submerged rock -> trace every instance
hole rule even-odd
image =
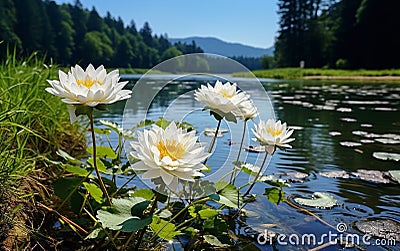
[[[383,238],[389,240],[396,240],[396,242],[400,241],[400,223],[396,221],[389,219],[371,218],[373,219],[367,219],[355,222],[354,227],[361,232],[365,234],[367,234],[374,237]]]

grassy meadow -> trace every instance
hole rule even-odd
[[[334,69],[300,68],[275,68],[277,69],[257,70],[253,71],[254,75],[259,78],[289,79],[300,79],[310,77],[317,77],[321,76],[332,77],[348,77],[349,79],[359,77],[383,77],[385,76],[396,77],[400,76],[400,69],[374,70],[366,70],[362,69],[358,70],[344,70]],[[234,74],[234,76],[239,77],[253,77],[248,73],[239,72]]]
[[[13,229],[13,222],[5,219],[17,218],[18,211],[24,211],[25,203],[34,202],[38,194],[33,187],[41,187],[41,179],[42,175],[50,173],[55,169],[49,160],[57,159],[56,150],[61,148],[73,155],[84,143],[84,134],[79,132],[79,128],[75,125],[70,125],[67,105],[61,102],[60,98],[54,96],[46,92],[45,88],[49,86],[45,79],[53,79],[57,77],[57,68],[45,64],[44,60],[39,58],[34,54],[19,61],[14,53],[10,53],[0,65],[0,196],[0,228]],[[32,185],[22,187],[24,181]],[[5,238],[0,230],[0,239]]]

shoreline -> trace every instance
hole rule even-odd
[[[310,80],[375,80],[377,81],[381,80],[388,81],[400,81],[400,76],[330,76],[324,75],[318,76],[320,75],[315,75],[313,76],[306,76],[302,77],[303,79]]]

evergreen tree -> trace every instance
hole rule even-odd
[[[5,57],[7,48],[11,46],[10,50],[15,46],[19,51],[22,45],[21,41],[15,32],[15,27],[17,23],[16,11],[15,6],[13,0],[0,0],[0,42],[3,41],[4,45],[1,45],[0,54],[0,59]]]

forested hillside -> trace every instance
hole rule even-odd
[[[400,68],[400,37],[397,30],[400,25],[399,11],[400,7],[400,1],[384,0],[279,0],[280,29],[275,45],[275,58],[278,67],[298,67],[300,61],[304,61],[306,67],[355,68],[377,69],[384,68]]]
[[[125,24],[120,18],[115,18],[109,13],[102,18],[94,8],[90,10],[84,9],[79,0],[75,1],[74,5],[69,4],[57,5],[54,1],[44,0],[0,0],[0,42],[0,59],[4,59],[7,47],[11,49],[16,48],[19,55],[28,55],[36,51],[43,54],[48,58],[59,64],[67,65],[79,63],[84,65],[90,63],[97,65],[103,64],[107,67],[124,67],[149,68],[164,60],[178,55],[202,51],[195,43],[171,45],[166,35],[154,35],[149,24],[145,23],[142,28],[137,29],[133,20],[129,24]],[[135,10],[132,10],[133,16]]]

